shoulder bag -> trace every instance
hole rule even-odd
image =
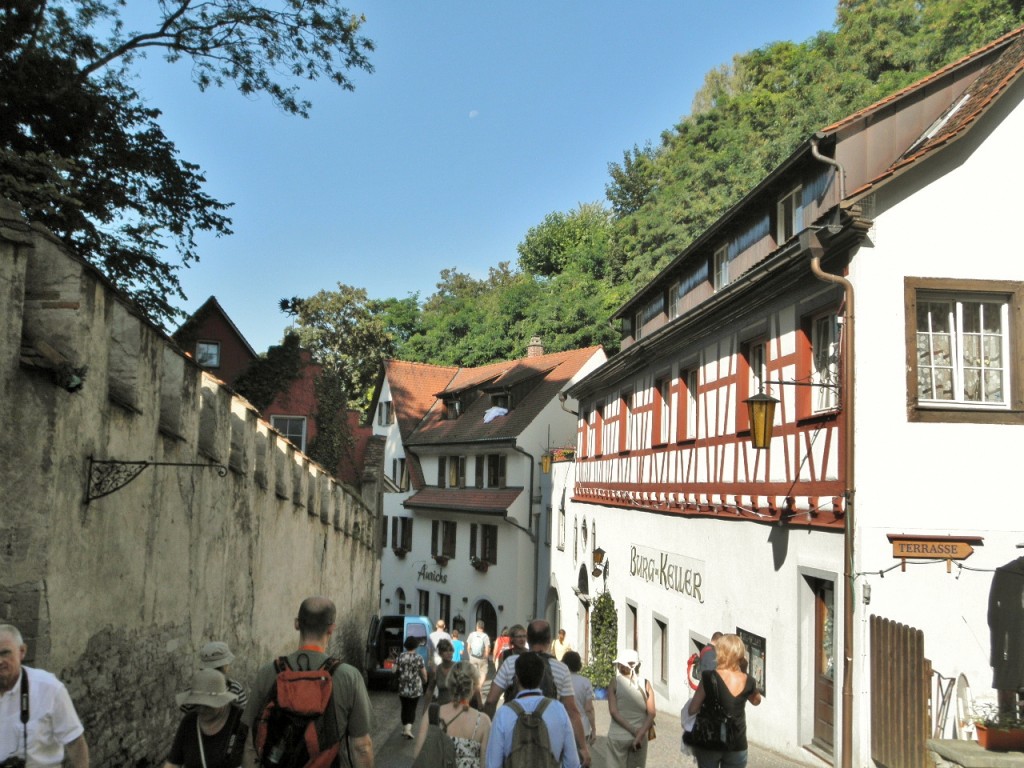
[[[720,751],[727,751],[730,718],[721,703],[718,689],[717,674],[713,672],[704,672],[702,676],[705,692],[705,698],[695,720],[692,730],[683,732],[683,741],[687,746]]]

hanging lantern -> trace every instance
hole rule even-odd
[[[775,408],[779,401],[769,395],[760,392],[744,401],[748,408],[750,430],[752,446],[756,449],[765,449],[769,447],[771,442]]]

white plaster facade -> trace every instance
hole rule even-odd
[[[689,696],[686,660],[713,632],[745,630],[764,640],[764,701],[747,715],[750,740],[791,757],[868,767],[872,761],[872,695],[901,683],[871,676],[871,616],[922,630],[925,656],[944,678],[966,675],[975,698],[993,700],[988,613],[993,571],[1019,557],[1024,525],[1015,510],[1015,458],[1021,437],[1024,262],[1015,228],[1019,205],[1011,185],[1024,167],[1024,91],[1018,42],[1013,72],[985,101],[951,140],[903,166],[899,158],[911,142],[895,149],[892,174],[862,177],[853,192],[833,198],[839,212],[870,223],[866,237],[848,245],[827,270],[846,275],[856,298],[856,316],[846,315],[841,288],[807,276],[794,279],[772,299],[750,287],[744,297],[750,306],[674,333],[672,319],[641,334],[621,354],[571,392],[582,400],[577,462],[555,465],[554,487],[570,489],[552,521],[552,584],[561,605],[559,620],[580,647],[586,642],[587,599],[607,587],[619,612],[620,647],[637,647],[663,712],[676,713]],[[1002,406],[929,407],[920,401],[913,372],[916,353],[916,297],[941,295],[1005,303],[1003,357],[1008,374]],[[853,476],[844,475],[846,406],[818,414],[801,411],[801,388],[774,385],[776,435],[769,451],[754,451],[742,421],[747,340],[764,339],[768,382],[807,380],[804,329],[809,318],[830,309],[856,328],[852,399],[855,404]],[[932,557],[896,559],[890,535],[973,542],[973,554],[961,561]],[[823,663],[834,675],[834,730],[825,749],[815,735],[815,679]],[[848,607],[853,624],[851,755],[842,755],[843,618]],[[687,435],[687,372],[699,369],[698,426]],[[852,605],[844,605],[844,541],[853,509]],[[868,142],[844,150],[840,136],[835,157],[855,169]],[[831,657],[816,656],[816,626],[832,633]],[[956,97],[917,117],[923,130],[955,101]],[[823,587],[832,603],[831,620],[818,621]],[[605,574],[594,576],[593,550],[605,550]],[[827,203],[804,225],[829,223]],[[668,408],[669,434],[659,435],[661,407]],[[779,243],[776,262],[797,245]],[[659,381],[667,382],[667,399],[658,394]],[[952,715],[943,734],[954,735]]]

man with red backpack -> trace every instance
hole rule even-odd
[[[374,758],[371,734],[371,705],[361,674],[353,667],[329,656],[326,650],[335,628],[336,606],[327,597],[308,597],[301,605],[294,625],[300,635],[299,649],[259,668],[245,715],[253,737],[246,751],[245,767],[272,766],[282,768],[374,768]]]

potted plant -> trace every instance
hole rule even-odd
[[[604,591],[594,599],[591,616],[591,658],[583,673],[589,677],[595,689],[595,698],[606,699],[606,689],[614,679],[615,673],[614,661],[617,656],[617,611],[610,593]]]
[[[482,573],[486,573],[489,565],[488,561],[482,559],[475,556],[471,557],[471,563],[474,568]]]
[[[990,703],[985,703],[974,706],[973,719],[979,745],[987,750],[994,751],[1024,750],[1024,722],[1014,711],[1000,711],[997,705]]]
[[[404,548],[399,546],[400,547],[393,547],[393,554],[400,559],[404,558],[408,552],[408,550]]]
[[[438,565],[442,566],[446,566],[450,560],[447,556],[440,554],[434,554],[432,557]]]

